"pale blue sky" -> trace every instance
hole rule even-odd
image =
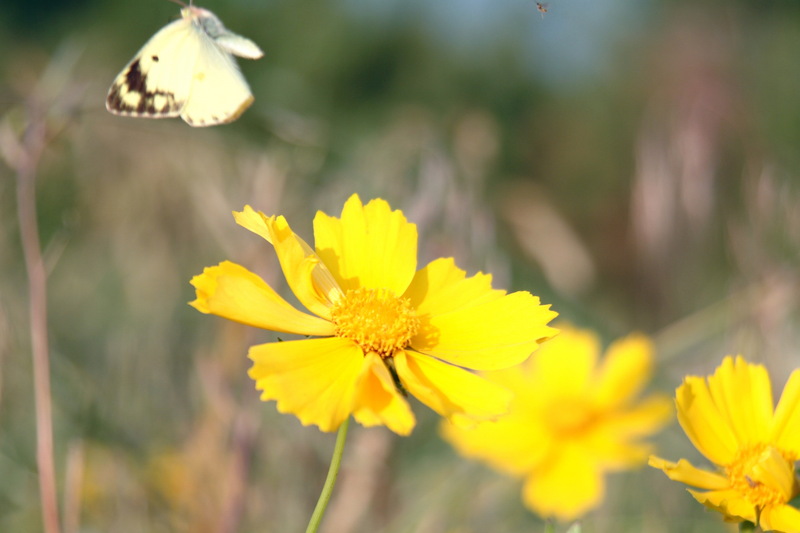
[[[531,73],[543,83],[555,89],[563,90],[575,83],[579,84],[603,73],[610,63],[617,43],[643,32],[648,10],[653,5],[650,1],[632,2],[625,0],[547,0],[549,12],[543,18],[537,10],[534,0],[342,0],[356,16],[381,27],[386,27],[410,18],[420,18],[432,34],[440,36],[443,45],[452,47],[455,52],[480,56],[481,49],[492,46],[496,41],[505,39],[509,32],[518,34],[523,45],[519,56]]]

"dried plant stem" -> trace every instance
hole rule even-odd
[[[30,119],[16,163],[17,179],[17,207],[20,235],[28,280],[31,345],[33,365],[37,444],[36,453],[44,533],[60,533],[59,516],[55,478],[52,414],[46,297],[46,270],[42,255],[37,222],[35,187],[37,166],[46,142],[46,130],[45,119],[34,109],[30,109]]]

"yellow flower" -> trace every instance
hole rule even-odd
[[[633,335],[617,341],[608,348],[604,362],[597,364],[601,348],[597,335],[589,331],[560,326],[561,334],[543,345],[535,357],[518,367],[482,374],[489,380],[516,393],[509,413],[495,422],[481,422],[471,429],[442,423],[443,436],[462,454],[483,460],[499,470],[525,479],[522,496],[526,505],[540,516],[567,521],[577,518],[601,503],[605,491],[604,474],[609,471],[628,469],[644,463],[651,448],[638,440],[656,431],[672,417],[668,398],[655,396],[636,402],[637,397],[650,377],[653,363],[653,346],[643,335]]]
[[[669,478],[707,491],[688,490],[693,497],[708,507],[723,513],[726,521],[740,522],[745,520],[758,524],[765,530],[800,533],[800,511],[786,504],[800,492],[794,464],[800,457],[800,370],[795,370],[789,378],[777,407],[773,413],[773,401],[769,375],[762,365],[749,364],[740,356],[727,356],[713,375],[706,379],[690,375],[676,391],[676,402],[679,422],[693,444],[706,458],[719,467],[717,473],[698,469],[682,458],[676,464],[657,457],[650,457],[650,465],[664,471]]]
[[[443,435],[464,455],[484,460],[498,470],[526,479],[523,489],[523,500],[529,508],[541,516],[566,521],[577,518],[600,504],[604,495],[604,474],[609,471],[628,469],[644,463],[651,449],[639,439],[660,429],[673,415],[667,397],[653,396],[640,401],[636,400],[650,376],[653,363],[653,346],[643,335],[633,335],[617,341],[608,348],[604,362],[597,364],[601,347],[597,336],[592,332],[559,326],[561,331],[558,337],[545,343],[529,361],[514,368],[482,374],[493,382],[511,389],[516,395],[508,414],[495,422],[480,422],[472,429],[442,424]]]
[[[279,412],[295,414],[304,425],[314,424],[324,431],[334,431],[351,413],[364,426],[384,425],[400,435],[410,434],[416,422],[405,396],[409,393],[438,413],[455,421],[492,419],[507,411],[511,393],[497,385],[482,379],[468,369],[488,370],[504,368],[523,362],[539,344],[558,331],[545,325],[557,315],[528,292],[509,293],[491,288],[491,276],[480,273],[469,278],[448,259],[438,259],[416,272],[417,230],[400,211],[392,211],[386,202],[377,198],[364,206],[356,194],[345,203],[340,219],[318,212],[314,221],[316,251],[293,232],[284,217],[267,216],[247,206],[233,215],[238,223],[273,244],[288,284],[297,298],[313,315],[292,307],[258,276],[238,265],[227,261],[209,268],[191,280],[198,298],[190,304],[201,311],[269,330],[318,337],[253,346],[248,353],[254,364],[250,371],[263,400],[276,400]]]

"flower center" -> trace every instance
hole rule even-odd
[[[769,444],[762,443],[740,450],[732,463],[726,466],[726,473],[731,482],[731,486],[759,509],[769,505],[783,504],[789,501],[796,495],[798,490],[795,482],[794,463],[791,457],[780,450]]]
[[[365,353],[374,352],[384,358],[390,357],[397,351],[405,348],[420,328],[420,322],[408,299],[398,298],[390,289],[373,289],[360,288],[347,291],[331,308],[331,319],[335,326],[335,336],[350,339],[360,346]]]
[[[598,421],[598,415],[591,407],[588,402],[580,398],[561,398],[556,401],[551,403],[545,411],[545,416],[548,426],[552,432],[562,438],[579,438],[596,425]]]

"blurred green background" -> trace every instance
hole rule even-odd
[[[177,6],[163,1],[4,1],[0,10],[0,213],[0,532],[41,532],[35,463],[33,396],[25,269],[21,256],[13,170],[7,161],[34,108],[45,109],[50,136],[36,176],[40,230],[49,276],[49,319],[58,484],[72,532],[302,532],[322,486],[334,439],[260,402],[247,375],[247,347],[275,336],[200,314],[185,304],[194,297],[189,278],[225,258],[241,263],[282,288],[273,252],[263,240],[235,226],[230,213],[246,204],[287,217],[294,230],[312,241],[311,220],[317,209],[336,215],[349,194],[384,198],[419,225],[420,264],[449,255],[470,272],[492,272],[497,288],[532,291],[569,321],[598,330],[608,341],[637,329],[655,336],[660,362],[652,389],[671,393],[686,373],[710,373],[728,352],[768,365],[778,393],[789,371],[800,365],[800,7],[799,1],[551,0],[543,17],[532,0],[210,0],[202,5],[265,49],[265,59],[239,62],[255,94],[255,103],[235,124],[196,130],[177,120],[158,121],[111,116],[104,108],[106,90],[118,72],[152,34],[177,16]],[[519,483],[456,456],[437,436],[435,414],[415,403],[419,424],[410,438],[399,438],[384,429],[352,428],[343,470],[324,528],[325,532],[462,533],[541,531],[541,522],[520,504]],[[610,477],[606,503],[583,521],[586,532],[716,532],[730,529],[660,472],[648,468]],[[655,442],[662,457],[705,463],[674,423]]]

